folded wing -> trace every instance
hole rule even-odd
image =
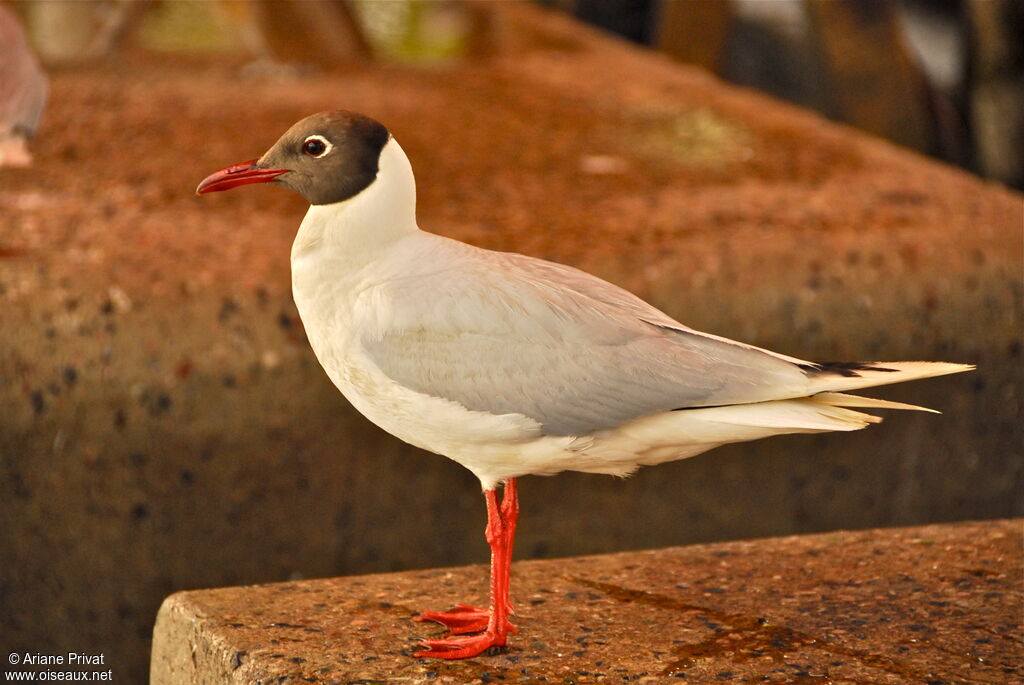
[[[462,249],[449,242],[443,271],[390,280],[366,294],[387,310],[386,324],[366,327],[362,343],[367,354],[389,378],[418,392],[458,402],[469,409],[497,414],[521,413],[539,422],[547,435],[582,435],[614,427],[637,417],[678,409],[750,403],[807,395],[810,363],[690,330],[626,291],[575,269],[514,254]]]

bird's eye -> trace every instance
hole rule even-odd
[[[319,135],[308,136],[303,142],[302,147],[303,152],[311,157],[318,158],[322,157],[332,150],[332,144],[325,138]]]

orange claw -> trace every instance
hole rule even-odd
[[[447,659],[458,659],[471,658],[478,655],[491,648],[503,648],[506,643],[506,636],[498,631],[487,630],[483,633],[475,635],[467,635],[437,639],[426,639],[421,642],[431,649],[415,652],[414,657],[429,657]]]

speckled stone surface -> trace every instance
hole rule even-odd
[[[513,594],[520,630],[505,652],[455,663],[412,658],[416,639],[440,633],[440,627],[411,621],[417,609],[442,608],[450,601],[484,601],[486,569],[477,566],[175,593],[163,603],[154,634],[152,684],[442,682],[447,683],[734,682],[946,684],[1024,682],[1024,634],[1021,623],[1022,519],[765,539],[513,564]]]

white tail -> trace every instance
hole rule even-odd
[[[975,366],[937,362],[896,362],[801,365],[809,375],[809,396],[761,402],[671,411],[639,418],[603,435],[592,436],[581,445],[570,449],[571,466],[554,466],[549,472],[567,469],[627,476],[638,466],[652,465],[690,457],[726,443],[739,442],[792,433],[815,433],[835,431],[855,431],[882,421],[881,417],[854,410],[847,407],[914,410],[938,413],[934,410],[905,403],[846,394],[838,391],[881,385],[972,370]]]
[[[973,365],[935,362],[864,362],[860,363],[837,363],[816,365],[808,370],[811,391],[808,397],[694,410],[694,418],[717,424],[729,424],[757,430],[759,436],[782,433],[857,430],[882,421],[880,417],[849,409],[847,407],[910,410],[940,413],[935,410],[911,404],[847,394],[838,391],[864,388],[973,370]]]
[[[940,362],[897,362],[887,363],[801,364],[809,378],[808,396],[788,399],[671,411],[639,418],[603,435],[590,436],[581,446],[571,448],[571,466],[552,467],[551,473],[567,468],[583,471],[626,475],[642,465],[650,465],[690,457],[726,443],[747,441],[783,434],[858,430],[882,421],[881,417],[854,410],[847,407],[913,410],[939,413],[934,410],[905,403],[846,394],[839,390],[857,389],[972,370],[975,366]]]
[[[722,407],[692,410],[695,416],[704,422],[759,429],[753,432],[757,437],[798,432],[848,431],[861,429],[872,423],[877,423],[882,420],[878,417],[844,408],[833,403],[815,401],[815,398],[797,398],[739,405],[730,405]]]
[[[810,397],[813,401],[837,407],[855,407],[922,411],[939,414],[939,411],[925,407],[905,403],[834,392],[823,392]]]

